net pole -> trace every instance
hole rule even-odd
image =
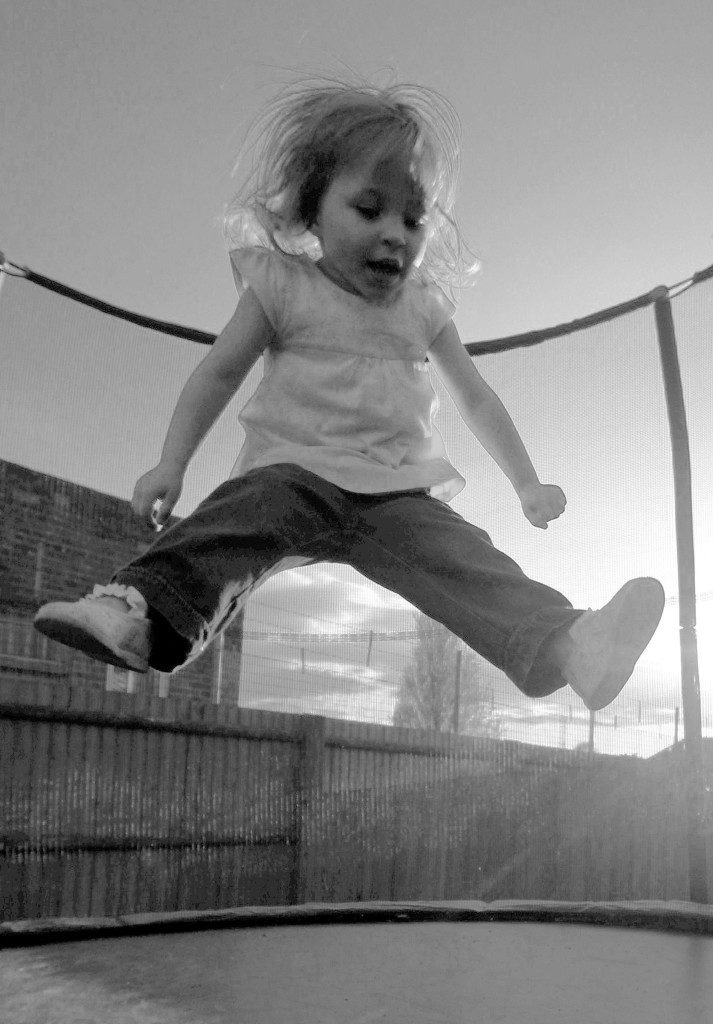
[[[666,287],[655,291],[654,309],[672,447],[679,598],[680,647],[685,760],[689,785],[688,818],[689,881],[691,901],[701,903],[708,903],[708,878],[705,834],[702,829],[704,813],[705,785],[703,757],[701,702],[696,631],[696,601],[691,466],[688,429],[671,304]]]

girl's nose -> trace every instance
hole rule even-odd
[[[383,242],[391,246],[396,246],[403,245],[405,241],[405,231],[402,217],[390,216],[383,219],[381,234]]]

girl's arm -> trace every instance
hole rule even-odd
[[[473,361],[462,344],[455,325],[450,321],[433,342],[428,354],[445,386],[453,399],[465,423],[509,479],[520,499],[524,514],[534,526],[546,529],[548,522],[562,514],[566,504],[565,495],[558,486],[541,484],[525,447],[505,407],[475,368]]]
[[[237,305],[236,311],[205,357],[192,373],[179,397],[167,432],[159,464],[139,479],[135,487],[132,505],[136,513],[150,520],[154,504],[159,498],[162,502],[160,511],[154,521],[160,526],[167,520],[179,497],[184,474],[192,456],[267,345],[274,337],[274,331],[252,289],[247,289]]]
[[[455,325],[450,321],[433,342],[428,354],[446,388],[453,399],[465,423],[509,479],[518,494],[526,486],[539,483],[539,479],[523,443],[504,405],[480,375],[460,339]]]
[[[161,457],[161,463],[178,467],[184,472],[196,449],[227,404],[236,392],[274,334],[273,330],[252,290],[248,289],[241,298],[231,319],[217,338],[207,355],[191,374],[180,395],[168,429]]]

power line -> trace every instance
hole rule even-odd
[[[261,639],[280,642],[289,642],[301,644],[308,644],[329,642],[340,643],[361,643],[412,640],[424,635],[423,631],[409,630],[381,632],[371,631],[332,633],[315,633],[279,632],[267,630],[261,631],[245,630],[244,634],[245,640],[256,639]]]
[[[696,595],[696,602],[710,601],[713,597],[713,590]],[[665,605],[679,605],[679,596],[674,595],[665,599]]]

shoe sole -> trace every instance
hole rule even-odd
[[[589,710],[598,712],[615,700],[632,674],[636,664],[651,640],[661,620],[665,603],[665,593],[659,581],[652,578],[642,578],[630,581],[622,587],[605,607],[613,613],[618,626],[615,632],[610,659],[605,673],[591,698],[584,701]]]
[[[61,616],[49,614],[42,616],[38,615],[34,621],[35,628],[52,640],[79,651],[98,661],[109,664],[128,670],[144,673],[148,672],[148,665],[143,657],[130,651],[115,650],[108,646],[86,626],[77,621],[73,621]]]

